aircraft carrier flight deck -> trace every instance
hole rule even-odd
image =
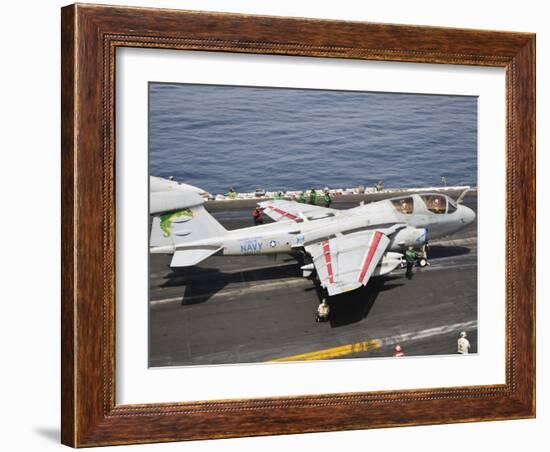
[[[299,263],[290,256],[244,256],[232,257],[212,256],[194,267],[173,270],[169,267],[171,255],[150,255],[149,366],[169,366],[253,363],[280,360],[340,359],[393,356],[395,345],[400,344],[406,356],[457,354],[457,338],[461,331],[466,331],[471,345],[470,353],[477,353],[477,219],[465,229],[453,235],[430,242],[428,267],[415,269],[412,281],[405,278],[405,269],[397,269],[388,275],[371,279],[366,287],[331,298],[330,322],[320,323],[315,322],[315,313],[321,296],[313,280],[302,277]],[[205,207],[226,229],[234,229],[253,225],[251,214],[256,200],[235,200],[226,202],[206,202]],[[383,193],[336,196],[331,207],[341,209],[353,208],[363,199],[366,203],[397,195]],[[473,191],[465,195],[464,204],[477,212],[477,192]],[[461,192],[444,192],[456,199]]]

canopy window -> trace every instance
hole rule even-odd
[[[440,195],[421,195],[421,199],[422,198],[428,210],[436,214],[445,214],[447,209],[447,197]]]
[[[414,206],[412,197],[405,197],[403,198],[399,198],[391,200],[392,203],[395,208],[399,213],[406,214],[412,214],[413,212],[413,206]]]

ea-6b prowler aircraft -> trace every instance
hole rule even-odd
[[[311,257],[312,262],[302,267],[304,276],[308,278],[315,269],[319,278],[320,284],[329,297],[365,286],[371,277],[388,274],[402,263],[402,253],[410,246],[420,250],[430,240],[449,235],[469,225],[475,218],[475,212],[461,203],[466,191],[455,201],[448,196],[436,193],[411,194],[360,205],[346,210],[341,210],[283,200],[268,200],[257,204],[276,222],[228,231],[204,207],[204,199],[199,195],[200,189],[174,183],[168,185],[156,184],[150,195],[150,213],[154,216],[151,233],[150,252],[156,254],[173,254],[171,268],[193,266],[214,254],[227,256],[305,253]]]

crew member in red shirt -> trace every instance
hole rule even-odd
[[[396,357],[404,357],[405,355],[403,351],[401,346],[398,343],[395,347],[395,352],[393,356]]]
[[[261,211],[260,207],[256,207],[254,211],[253,210],[252,215],[254,222],[255,225],[263,224],[264,221],[262,209]]]

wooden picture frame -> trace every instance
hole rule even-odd
[[[535,38],[533,34],[228,14],[76,4],[62,8],[62,439],[63,443],[74,447],[189,440],[493,420],[535,417]],[[506,383],[501,385],[405,390],[200,402],[180,402],[122,406],[115,403],[115,123],[115,50],[119,47],[136,47],[285,55],[503,67],[506,71]]]

